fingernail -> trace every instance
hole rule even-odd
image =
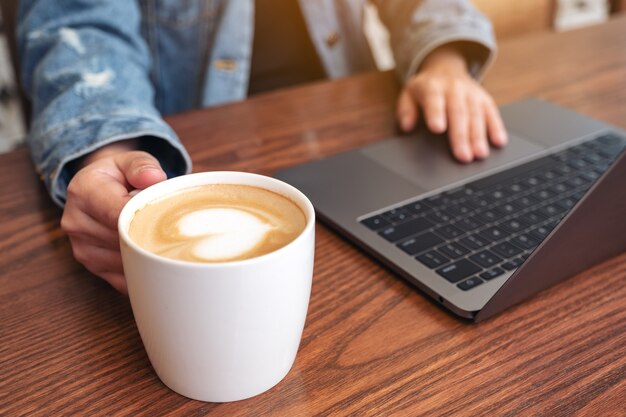
[[[401,126],[404,131],[407,131],[411,129],[411,122],[410,115],[406,114],[403,114],[401,117]]]
[[[506,132],[498,132],[500,133],[496,134],[492,141],[495,145],[499,146],[503,146],[507,144],[508,140]]]
[[[140,167],[139,166],[138,172],[153,171],[159,171],[161,170],[153,165],[145,165]]]
[[[479,157],[483,158],[487,157],[489,153],[489,149],[487,145],[485,145],[487,144],[482,142],[477,145],[476,153]]]
[[[462,161],[466,162],[470,162],[473,158],[473,157],[468,146],[464,145],[462,145],[457,148],[457,157]]]
[[[431,119],[431,130],[437,133],[441,133],[444,129],[444,122],[442,118],[438,117]]]

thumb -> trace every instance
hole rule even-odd
[[[142,189],[167,179],[166,174],[161,167],[159,161],[147,152],[139,151],[135,151],[122,154],[117,162],[120,169],[124,174],[128,183],[133,187],[137,189]]]

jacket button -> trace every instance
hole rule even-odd
[[[237,66],[237,64],[235,60],[231,59],[218,59],[213,62],[213,67],[217,70],[227,72],[231,72],[235,70]]]
[[[335,46],[338,43],[340,39],[340,35],[336,32],[331,32],[325,37],[325,41],[328,47],[331,48]]]

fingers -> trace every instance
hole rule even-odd
[[[101,275],[105,273],[123,273],[120,250],[113,250],[95,245],[92,239],[87,239],[78,236],[70,237],[74,257],[81,263],[91,272],[97,275]]]
[[[113,250],[95,245],[93,239],[78,237],[69,237],[72,245],[73,254],[77,261],[83,264],[89,271],[105,280],[121,293],[127,293],[125,277],[124,278],[121,255],[118,249]]]
[[[113,230],[117,230],[117,220],[121,210],[124,205],[130,198],[124,177],[121,172],[116,174],[105,170],[88,169],[89,167],[76,174],[70,183],[67,190],[67,196],[66,211],[68,206],[73,210],[78,210],[86,214],[104,227]]]
[[[507,134],[497,108],[489,94],[467,74],[461,75],[441,75],[425,72],[411,79],[401,94],[398,101],[398,117],[400,121],[412,106],[408,103],[412,100],[415,113],[421,112],[428,128],[435,133],[442,133],[447,130],[452,152],[455,158],[462,162],[470,162],[475,159],[485,159],[489,154],[489,142],[497,146],[504,146],[507,142]]]
[[[158,160],[148,153],[142,152],[130,152],[116,159],[118,166],[125,176],[129,184],[134,188],[139,189],[143,189],[156,183],[166,179],[166,174],[162,169]]]
[[[401,92],[398,98],[397,111],[397,119],[401,129],[405,132],[412,130],[416,126],[419,116],[417,106],[413,98],[407,88],[404,88]]]
[[[454,156],[461,162],[471,162],[474,157],[469,141],[469,131],[470,123],[467,102],[467,97],[462,89],[454,89],[449,94],[447,98],[448,132],[449,138]]]
[[[127,293],[119,247],[119,241],[117,231],[106,228],[85,213],[76,209],[76,204],[68,200],[61,222],[62,229],[68,234],[72,248],[73,254],[77,261],[83,264],[87,270],[104,279],[116,289],[123,293]]]
[[[424,120],[429,130],[435,133],[443,133],[447,128],[446,101],[445,90],[444,85],[437,80],[430,79],[427,77],[414,77],[402,91],[400,99],[405,103],[410,100],[415,108],[417,114],[421,108],[423,114]],[[408,107],[407,103],[404,107]]]
[[[488,135],[493,144],[500,147],[505,146],[508,142],[508,138],[506,130],[500,114],[493,100],[488,99],[484,106],[484,110]]]
[[[468,97],[467,105],[469,116],[469,141],[473,157],[477,159],[485,159],[489,154],[489,146],[486,134],[485,117],[483,106],[476,97]]]
[[[126,295],[128,294],[127,283],[124,275],[120,273],[106,273],[102,275],[102,278],[112,286],[119,292]]]
[[[66,204],[60,226],[69,236],[75,258],[90,271],[104,279],[120,292],[126,293],[126,284],[124,278],[117,229],[117,221],[122,208],[130,198],[129,190],[136,188],[144,188],[167,178],[157,160],[145,152],[125,150],[119,153],[106,155],[91,162],[77,173],[68,186]]]
[[[130,198],[129,189],[142,189],[155,183],[166,179],[166,175],[155,158],[144,152],[135,151],[122,154],[114,157],[100,159],[77,173],[68,186],[68,202],[73,201],[80,203],[78,209],[84,212],[108,229],[116,230],[118,218],[122,208]]]
[[[117,230],[108,228],[81,210],[76,208],[72,199],[68,203],[61,219],[61,227],[64,232],[70,236],[79,236],[85,239],[90,239],[94,245],[112,249],[119,250],[119,240]]]

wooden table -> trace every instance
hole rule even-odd
[[[293,369],[279,385],[255,398],[228,404],[202,403],[177,395],[164,386],[153,372],[136,329],[128,300],[85,271],[72,257],[70,244],[59,228],[60,210],[53,206],[33,170],[26,150],[22,149],[0,157],[0,415],[218,415],[232,416],[371,415],[510,415],[575,415],[608,416],[626,415],[626,254],[610,259],[479,325],[469,324],[453,317],[327,228],[318,223],[315,272],[310,306],[300,350]],[[391,73],[370,73],[334,82],[322,83],[264,95],[242,103],[175,116],[168,119],[192,154],[196,171],[230,169],[270,174],[277,169],[373,142],[394,133],[393,107],[398,88]],[[501,43],[498,60],[484,82],[500,104],[528,95],[537,95],[626,128],[626,16],[605,25],[563,34],[540,34]]]

